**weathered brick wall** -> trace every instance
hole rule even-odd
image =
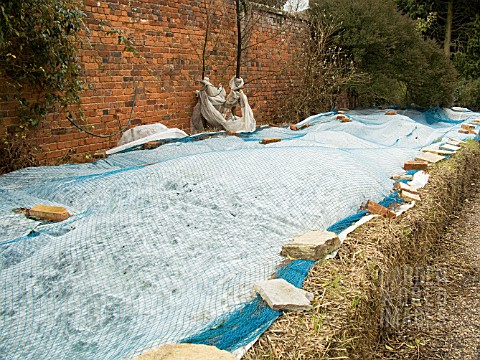
[[[83,0],[89,33],[80,54],[86,85],[81,97],[84,120],[78,120],[79,125],[95,133],[104,134],[115,132],[127,124],[131,110],[135,85],[138,89],[131,126],[160,122],[170,127],[177,127],[188,132],[191,112],[196,102],[194,91],[198,88],[202,73],[202,52],[207,23],[209,24],[209,39],[206,49],[206,74],[214,84],[222,83],[226,87],[230,78],[235,74],[236,34],[234,4],[232,0],[175,1],[149,0]],[[278,120],[279,101],[299,77],[299,66],[294,65],[295,53],[301,45],[301,38],[306,34],[302,22],[255,7],[248,25],[251,35],[243,59],[242,76],[247,83],[246,91],[258,122],[266,123]],[[43,164],[51,164],[64,160],[81,160],[95,152],[115,146],[120,136],[104,139],[91,136],[79,131],[68,122],[64,113],[49,114],[48,119],[30,133],[29,137],[38,148],[38,160]],[[0,102],[0,135],[4,134],[17,120],[15,110],[10,103]],[[119,44],[118,36],[126,40]]]

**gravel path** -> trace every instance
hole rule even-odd
[[[431,257],[428,268],[428,273],[435,276],[425,276],[421,304],[414,320],[401,329],[392,343],[400,344],[404,341],[410,341],[414,339],[419,346],[415,349],[410,349],[408,358],[433,359],[467,359],[480,360],[480,192],[466,201],[461,212],[457,213],[447,230],[437,250]]]

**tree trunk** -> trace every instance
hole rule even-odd
[[[449,58],[451,57],[451,40],[452,34],[453,12],[453,0],[448,0],[447,18],[445,34],[444,47],[444,51],[445,55]]]
[[[242,0],[236,0],[236,7],[237,27],[237,55],[236,78],[240,78],[241,54],[242,52],[242,40],[241,27],[240,6],[240,1]]]
[[[206,20],[206,28],[205,32],[204,41],[202,52],[202,75],[201,79],[203,80],[205,78],[206,72],[206,54],[210,28],[210,18],[209,9],[205,0]]]

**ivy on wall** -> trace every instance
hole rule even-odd
[[[18,109],[21,123],[26,126],[34,126],[50,112],[79,102],[79,94],[82,89],[82,83],[80,79],[81,70],[77,56],[77,50],[80,45],[79,31],[84,29],[83,19],[85,15],[77,2],[69,0],[3,0],[0,6],[0,76],[11,90],[7,96],[0,100],[13,101]]]

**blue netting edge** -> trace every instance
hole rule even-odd
[[[159,146],[168,143],[187,143],[223,136],[231,136],[231,134],[224,130],[213,132],[208,132],[187,136],[183,138],[167,138],[151,142],[157,142]],[[257,141],[261,138],[255,137],[259,132],[267,128],[271,128],[273,126],[265,125],[257,126],[253,132],[241,132],[234,135],[246,141]],[[306,124],[313,125],[338,112],[334,111],[329,111],[331,112],[321,113],[310,117],[297,124],[299,127]],[[133,151],[142,150],[144,144],[140,144],[121,151],[115,154],[122,153],[127,153]],[[301,132],[282,139],[284,140],[289,140],[303,137],[305,133]],[[278,128],[289,129],[289,126],[282,126]],[[296,131],[292,131],[294,134]]]
[[[206,132],[188,136],[181,138],[168,138],[152,141],[150,142],[158,143],[158,146],[170,143],[188,143],[193,142],[224,136],[236,136],[246,141],[256,141],[259,139],[255,136],[261,131],[265,129],[271,127],[267,125],[262,125],[257,127],[253,132],[243,132],[237,133],[233,135],[224,130],[219,131],[215,132]],[[114,154],[133,152],[131,151],[143,150],[144,144],[139,144],[130,148],[120,151]],[[293,135],[289,137],[283,140],[298,138],[303,136],[306,134],[301,134]],[[283,126],[282,128],[288,129],[288,126]]]
[[[183,339],[180,343],[202,344],[216,346],[217,348],[231,352],[249,344],[259,337],[262,333],[268,329],[271,325],[283,312],[270,309],[266,304],[258,295],[256,298],[242,305],[238,308],[217,318],[204,329],[198,333],[190,337]],[[273,277],[284,279],[295,286],[301,288],[308,273],[315,263],[314,261],[306,260],[294,260],[279,268]],[[339,233],[355,223],[369,212],[365,210],[363,210],[349,216],[330,226],[327,230],[332,232]],[[405,202],[400,197],[398,192],[393,192],[378,203],[386,207],[395,203],[399,204]]]
[[[218,318],[205,329],[199,333],[182,340],[181,343],[203,344],[215,346],[220,349],[230,351],[240,348],[250,343],[260,336],[282,313],[271,309],[266,304],[258,295],[256,298],[242,305],[241,307]],[[295,260],[278,269],[276,273],[273,277],[284,279],[290,283],[297,287],[302,287],[304,279],[315,262],[307,260]]]
[[[193,142],[215,137],[231,135],[224,130],[219,131],[208,132],[187,136],[183,138],[169,138],[153,141],[161,145],[168,143],[186,143]],[[427,110],[423,108],[410,107],[409,109],[420,111],[424,113],[427,123],[430,124],[441,122],[453,123],[457,124],[464,121],[450,119],[443,111],[442,108],[438,107],[431,108]],[[313,125],[326,120],[331,116],[338,114],[338,110],[331,110],[331,111],[314,115],[311,116],[296,124],[298,126]],[[240,132],[235,135],[246,141],[256,141],[259,139],[255,135],[262,130],[271,127],[268,125],[260,125],[252,132]],[[120,151],[117,153],[125,153],[142,149],[144,144],[140,144],[131,148]],[[282,139],[287,140],[298,138],[303,136],[306,134],[301,133]],[[388,109],[400,109],[399,107],[391,106]],[[287,125],[281,128],[289,128]],[[372,109],[381,109],[373,107]]]

